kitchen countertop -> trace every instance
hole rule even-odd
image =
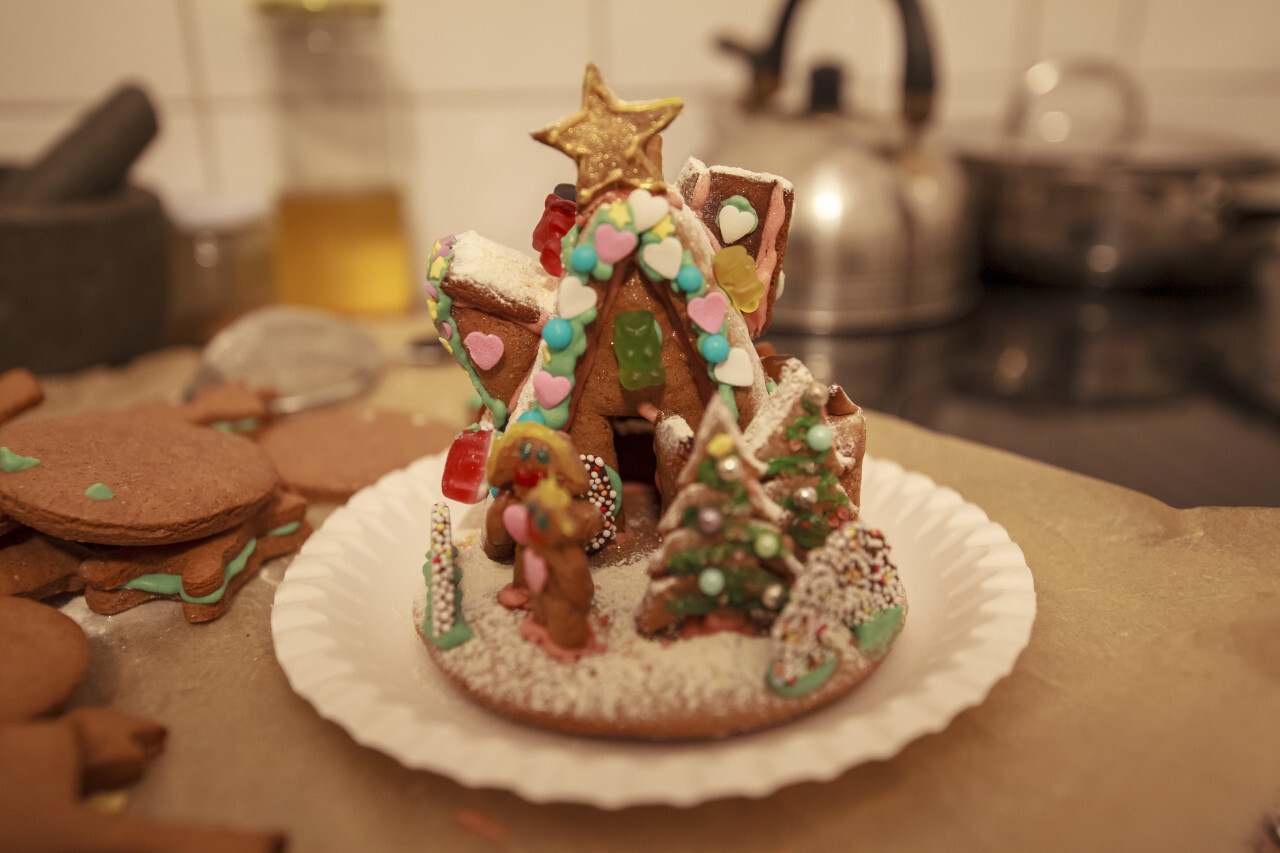
[[[91,671],[72,704],[102,704],[162,721],[170,730],[167,750],[127,796],[130,814],[284,830],[299,853],[360,850],[673,850],[802,851],[856,847],[874,850],[1270,850],[1263,824],[1280,806],[1280,584],[1280,509],[1173,508],[1139,493],[869,411],[869,452],[925,474],[983,508],[1021,546],[1034,577],[1039,609],[1030,642],[1013,669],[980,706],[962,712],[943,732],[914,740],[893,758],[852,768],[831,782],[790,786],[760,800],[733,798],[686,809],[652,806],[606,811],[578,805],[534,805],[504,791],[467,789],[441,776],[413,770],[358,744],[291,690],[273,652],[269,621],[273,594],[288,568],[288,558],[271,562],[242,589],[227,614],[211,624],[188,626],[173,606],[151,603],[112,617],[91,614],[79,598],[63,604],[92,637]],[[195,369],[195,351],[170,349],[118,370],[96,370],[47,382],[48,402],[33,417],[123,405],[176,392]],[[432,414],[461,424],[469,387],[455,367],[391,366],[368,402],[394,408],[436,407]],[[502,829],[506,841],[495,841],[467,826],[475,815]],[[319,523],[333,507],[316,506],[310,516]]]

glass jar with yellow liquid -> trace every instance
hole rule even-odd
[[[284,183],[278,202],[274,259],[277,301],[314,306],[354,315],[387,315],[407,312],[411,305],[411,265],[395,166],[393,120],[380,27],[381,5],[377,0],[263,0],[258,5],[268,25],[274,50]]]

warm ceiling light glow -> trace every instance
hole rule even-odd
[[[813,200],[813,209],[818,218],[825,221],[834,221],[841,218],[844,205],[843,200],[838,193],[828,191],[819,193]]]

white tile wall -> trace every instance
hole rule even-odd
[[[595,60],[622,98],[685,97],[686,109],[665,135],[666,169],[673,174],[688,153],[704,153],[715,139],[718,114],[745,86],[740,62],[714,49],[715,36],[730,32],[756,44],[769,36],[780,0],[539,0],[386,0],[383,24],[399,164],[418,257],[437,234],[473,228],[521,249],[553,183],[574,177],[570,160],[530,140],[526,133],[576,109],[584,62]],[[31,157],[79,111],[124,78],[144,82],[162,113],[163,132],[136,170],[139,178],[167,194],[276,191],[281,183],[270,41],[252,0],[0,0],[0,162]],[[925,0],[938,52],[941,121],[996,115],[1020,71],[1040,58],[1087,54],[1112,59],[1133,71],[1145,88],[1154,122],[1238,135],[1280,152],[1280,4],[1273,0]],[[847,63],[852,80],[850,100],[872,114],[894,110],[900,53],[896,16],[888,0],[806,0],[792,28],[786,67],[789,103],[801,98],[807,70],[816,60],[833,58]]]

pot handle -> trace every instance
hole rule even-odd
[[[1120,121],[1108,143],[1119,148],[1131,147],[1144,133],[1146,118],[1145,101],[1140,87],[1131,75],[1115,63],[1104,60],[1087,59],[1049,60],[1038,63],[1027,70],[1013,92],[1005,114],[1003,131],[1006,139],[1013,141],[1025,139],[1030,129],[1027,125],[1032,105],[1069,81],[1094,80],[1109,86],[1119,95],[1121,106]],[[1061,128],[1062,135],[1052,132],[1058,128],[1040,126],[1035,129],[1039,138],[1049,142],[1061,142],[1069,131],[1066,127]]]
[[[918,0],[893,0],[902,21],[904,48],[902,115],[909,128],[917,131],[927,123],[932,114],[936,89],[936,80],[932,45],[926,20]],[[784,0],[771,42],[756,49],[728,36],[720,36],[717,40],[718,48],[743,58],[750,65],[751,83],[745,103],[746,108],[753,111],[763,109],[780,86],[786,36],[799,5],[799,0]]]

